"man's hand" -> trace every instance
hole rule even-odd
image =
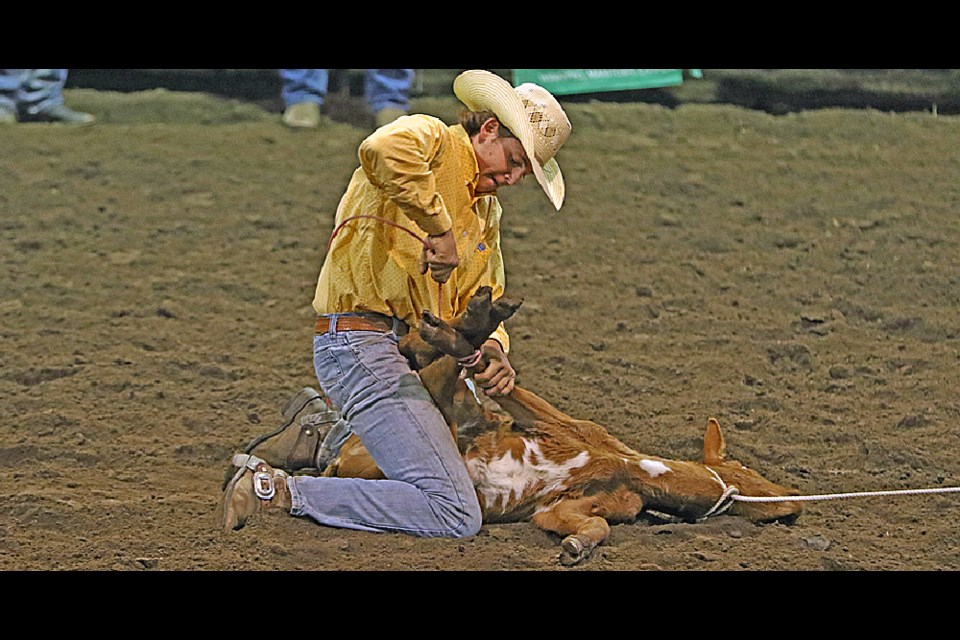
[[[493,339],[488,339],[481,347],[483,358],[482,362],[487,365],[482,371],[474,374],[473,379],[484,391],[489,396],[505,396],[510,394],[515,387],[516,372],[511,365],[499,342]]]
[[[426,241],[430,248],[424,247],[421,256],[420,273],[425,274],[429,268],[433,279],[439,283],[443,283],[447,281],[455,268],[460,264],[457,254],[456,244],[452,229],[442,234],[436,235],[428,235]]]

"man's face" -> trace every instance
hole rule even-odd
[[[500,125],[496,119],[490,117],[472,139],[479,169],[479,177],[476,194],[495,194],[499,188],[516,184],[525,176],[532,173],[532,167],[519,139],[512,137],[499,137]]]

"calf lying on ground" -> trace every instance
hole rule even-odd
[[[513,315],[521,302],[503,298],[493,301],[488,287],[477,292],[464,315],[448,324],[425,312],[419,332],[406,335],[401,348],[418,367],[420,376],[451,427],[477,491],[485,523],[532,520],[540,528],[561,535],[561,563],[578,563],[609,535],[609,523],[632,522],[646,509],[696,522],[717,508],[728,487],[734,487],[744,496],[791,496],[798,492],[770,482],[738,462],[724,459],[724,440],[717,420],[708,419],[702,463],[672,460],[639,453],[618,440],[597,423],[569,417],[527,389],[516,387],[509,396],[495,398],[496,406],[478,399],[460,375],[464,365],[498,324]],[[347,436],[333,459],[318,456],[325,431],[309,420],[304,420],[305,428],[289,427],[276,438],[258,441],[246,451],[290,472],[302,467],[318,467],[325,476],[376,478],[384,477],[355,434]],[[725,512],[759,522],[794,520],[801,512],[801,502],[725,502]]]

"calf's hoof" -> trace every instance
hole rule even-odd
[[[577,564],[588,557],[592,549],[586,548],[582,542],[576,537],[571,535],[563,539],[561,543],[561,553],[559,561],[564,566],[571,566]]]

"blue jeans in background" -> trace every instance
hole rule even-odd
[[[64,102],[62,93],[67,77],[68,69],[0,69],[0,108],[12,111],[18,110],[23,114],[34,115]]]
[[[292,476],[288,481],[293,501],[292,515],[307,516],[323,525],[376,532],[399,532],[422,537],[467,537],[477,534],[481,525],[481,511],[476,493],[451,431],[420,379],[398,348],[399,337],[396,332],[355,331],[331,332],[314,337],[314,361],[317,378],[325,394],[341,412],[388,480]]]
[[[376,113],[386,108],[397,108],[409,112],[409,98],[415,75],[414,69],[365,69],[364,90],[365,99],[371,111]],[[327,69],[279,69],[281,81],[281,96],[286,107],[303,102],[313,102],[322,105],[326,97],[329,77]]]

